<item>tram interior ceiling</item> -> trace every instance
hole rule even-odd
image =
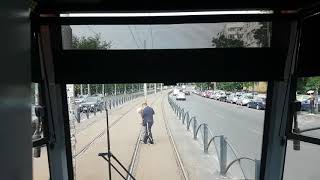
[[[266,101],[266,107],[263,125],[261,159],[257,171],[258,175],[256,179],[265,180],[279,180],[283,179],[287,145],[287,141],[292,140],[296,145],[300,142],[320,145],[320,139],[297,132],[294,128],[294,118],[301,104],[295,104],[298,78],[320,76],[320,57],[319,53],[320,29],[318,25],[320,21],[320,2],[315,0],[305,1],[294,0],[274,1],[267,1],[231,0],[208,3],[191,1],[184,2],[148,1],[109,1],[97,0],[93,1],[85,0],[80,1],[70,0],[54,0],[50,1],[38,1],[31,12],[31,81],[38,84],[39,102],[36,107],[37,111],[37,120],[36,129],[43,132],[41,136],[35,133],[33,141],[34,157],[41,157],[40,148],[45,146],[47,150],[50,179],[57,180],[75,180],[75,174],[70,129],[67,84],[116,84],[161,83],[168,86],[173,86],[178,83],[225,82],[267,82]],[[112,26],[123,27],[138,26],[162,27],[172,25],[228,23],[241,23],[264,22],[271,26],[268,46],[262,47],[209,47],[187,48],[142,48],[145,43],[140,42],[141,48],[97,49],[84,49],[72,47],[73,32],[65,29],[77,26],[86,26],[92,34],[100,35],[95,30],[89,29],[93,26]],[[122,96],[115,104],[126,102],[133,99],[133,96]],[[174,12],[208,12],[203,14],[174,15]],[[137,16],[116,16],[124,12],[141,14]],[[160,40],[171,42],[169,36]],[[173,15],[158,15],[166,12],[173,13]],[[258,9],[263,11],[249,13],[249,11]],[[225,12],[221,14],[209,13],[209,12]],[[83,14],[77,17],[71,14]],[[112,154],[103,154],[109,156],[109,162]],[[135,179],[129,172],[130,178]],[[96,16],[89,15],[96,12]],[[152,13],[159,13],[153,17]],[[122,168],[127,172],[126,167]]]

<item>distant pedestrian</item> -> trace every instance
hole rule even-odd
[[[153,115],[155,114],[154,109],[147,105],[147,103],[143,103],[143,107],[144,107],[141,114],[143,120],[144,134],[143,141],[146,145],[149,141],[150,144],[154,144],[153,137],[152,138],[152,133],[151,129],[154,122]]]
[[[309,103],[310,107],[310,113],[314,113],[315,107],[315,98],[314,93],[311,93],[309,101],[310,101],[310,105]]]

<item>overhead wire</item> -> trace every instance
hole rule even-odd
[[[140,46],[139,46],[137,41],[134,35],[130,26],[129,24],[128,27],[128,28],[133,39],[138,49],[140,49]]]
[[[136,33],[139,41],[142,47],[144,47],[144,43],[142,41],[138,32],[139,32],[134,24],[134,28],[137,33]]]
[[[152,25],[149,24],[149,28],[151,39],[151,46],[153,50],[154,43],[153,34]]]

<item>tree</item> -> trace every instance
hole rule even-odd
[[[224,35],[219,33],[217,37],[213,37],[212,40],[212,46],[218,48],[232,48],[241,47],[245,47],[245,43],[242,40],[233,38],[228,38]]]
[[[95,34],[95,36],[91,36],[87,37],[83,36],[79,37],[73,35],[72,38],[72,48],[75,49],[110,49],[112,45],[112,43],[111,41],[107,42],[106,41],[101,39],[101,34]],[[96,91],[97,88],[99,94],[102,90],[102,85],[90,85],[90,91],[93,95]],[[77,95],[81,93],[80,86],[82,85],[78,84],[75,84],[74,87],[75,95]],[[83,86],[84,95],[88,93],[87,86]]]
[[[260,26],[261,25],[259,29],[257,29],[253,30],[254,36],[254,37],[258,42],[258,44],[262,47],[268,47],[271,45],[269,44],[270,40],[271,24],[268,22],[260,22]]]
[[[235,91],[242,90],[243,88],[243,84],[240,82],[221,82],[217,83],[217,88],[221,90],[230,91]]]
[[[92,36],[87,37],[83,36],[79,37],[75,36],[72,36],[72,48],[77,49],[110,49],[112,45],[112,43],[111,41],[107,42],[106,41],[101,39],[101,35],[100,33],[98,34],[94,34],[96,35],[92,37]]]
[[[310,77],[307,79],[306,86],[307,90],[319,90],[320,86],[320,76],[316,76],[318,77]]]

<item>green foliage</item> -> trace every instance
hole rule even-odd
[[[299,78],[297,82],[297,92],[300,94],[304,94],[309,90],[314,90],[318,89],[319,91],[320,87],[320,76],[315,76],[317,77],[311,77]]]
[[[229,91],[233,91],[242,90],[243,88],[243,84],[240,82],[221,82],[217,83],[217,88],[221,90]]]
[[[239,39],[229,38],[228,38],[223,35],[218,35],[218,37],[213,37],[212,42],[212,46],[216,47],[217,48],[229,48],[244,47],[245,45],[243,41]]]
[[[267,22],[260,22],[260,28],[253,31],[254,35],[254,37],[258,42],[258,44],[262,47],[268,47],[269,45],[269,38],[271,37],[269,37],[271,30],[271,24]]]
[[[111,41],[107,42],[103,40],[101,40],[101,34],[96,34],[95,36],[91,37],[87,37],[81,36],[83,37],[72,36],[72,48],[77,49],[110,49],[112,45],[112,43]]]

